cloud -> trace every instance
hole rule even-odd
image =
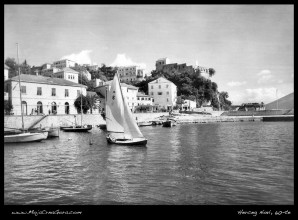
[[[91,50],[82,50],[81,52],[63,56],[61,59],[67,59],[77,62],[79,64],[92,64],[91,58],[90,57],[90,53],[93,51]]]
[[[131,58],[127,56],[125,55],[127,54],[117,54],[117,56],[115,60],[109,65],[112,66],[139,66],[141,68],[146,69],[146,64],[144,63],[139,63],[133,62]]]
[[[259,78],[257,82],[258,84],[269,83],[267,82],[273,78],[273,75],[272,75],[270,70],[264,70],[260,71],[257,75],[259,76]]]
[[[246,84],[246,81],[238,82],[236,82],[232,81],[226,84],[229,86],[234,87],[244,85]]]

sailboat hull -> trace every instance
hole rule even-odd
[[[48,135],[48,132],[41,132],[37,133],[24,133],[12,135],[8,135],[4,136],[4,143],[19,143],[30,142],[41,141],[47,139]]]
[[[107,137],[107,141],[109,144],[126,145],[146,145],[147,143],[147,139],[143,138],[139,138],[127,139],[112,139],[109,137]]]

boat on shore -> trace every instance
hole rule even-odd
[[[137,124],[139,127],[148,126],[152,126],[152,122],[138,122]]]
[[[66,127],[62,128],[63,131],[68,132],[87,132],[92,129],[92,125],[86,125],[84,126],[80,126]]]
[[[4,142],[7,143],[16,143],[33,142],[37,141],[35,142],[41,141],[47,139],[48,135],[48,132],[44,131],[46,132],[38,132],[30,133],[32,132],[27,132],[16,134],[4,135]]]
[[[174,120],[167,120],[163,122],[162,125],[164,127],[171,127],[176,126],[176,121]]]
[[[21,86],[20,73],[20,68],[18,54],[18,43],[17,46],[17,50],[18,70],[19,88],[20,100],[21,110],[22,128],[17,130],[21,131],[9,134],[4,135],[4,143],[19,143],[28,142],[41,141],[48,138],[48,132],[29,132],[29,131],[24,129],[24,116],[22,98]]]
[[[116,73],[115,75],[110,88],[107,93],[106,100],[106,123],[108,134],[106,137],[108,144],[129,145],[146,145],[148,140],[144,137],[139,128],[136,121],[133,116],[128,106],[126,99],[123,95],[119,79]]]

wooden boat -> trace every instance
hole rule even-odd
[[[22,132],[20,133],[16,133],[4,135],[4,143],[19,143],[28,142],[41,141],[47,138],[48,136],[48,132],[33,132],[25,131],[24,127],[24,123],[22,98],[21,87],[20,73],[19,58],[18,60],[18,69],[19,85],[21,109],[22,128],[23,129],[18,129]],[[18,56],[18,43],[17,45],[17,58]]]
[[[41,141],[48,138],[48,132],[36,132],[32,133],[28,132],[24,132],[24,133],[17,134],[5,135],[4,138],[4,142],[7,143],[19,143],[30,142]]]
[[[164,121],[162,125],[164,127],[169,127],[176,126],[176,122],[173,120],[166,120],[168,121]]]
[[[92,129],[92,126],[90,125],[86,125],[84,126],[80,126],[66,127],[62,128],[63,131],[68,132],[87,132]]]
[[[147,145],[147,139],[143,135],[140,130],[135,119],[134,118],[122,93],[122,91],[118,76],[115,73],[115,75],[110,88],[107,93],[106,100],[106,123],[108,134],[106,138],[108,143],[112,144],[125,145]]]
[[[139,127],[148,126],[152,126],[152,122],[138,122],[137,124]]]

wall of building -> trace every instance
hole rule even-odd
[[[162,78],[160,78],[158,79],[153,81],[148,84],[148,95],[150,95],[154,100],[153,104],[155,105],[159,105],[165,108],[169,107],[167,106],[172,106],[172,107],[176,105],[177,95],[177,88],[173,83]]]
[[[34,83],[22,82],[22,86],[26,86],[26,94],[22,93],[22,100],[27,103],[27,114],[29,115],[33,110],[37,108],[37,102],[41,101],[44,114],[48,114],[49,109],[51,111],[52,107],[51,102],[55,102],[57,106],[57,114],[65,114],[65,103],[68,102],[69,104],[69,113],[74,114],[78,112],[74,106],[74,102],[77,97],[78,91],[81,92],[81,87],[75,87],[56,85],[42,84]],[[12,111],[14,115],[20,115],[21,113],[20,96],[18,82],[12,81],[11,91],[9,95],[12,102],[13,107]],[[37,95],[37,87],[42,87],[42,95]],[[52,96],[52,88],[56,88],[56,96]],[[65,89],[69,89],[69,96],[65,98]],[[83,95],[86,95],[86,88],[82,88]]]
[[[117,73],[118,73],[120,77],[120,81],[125,83],[126,82],[140,81],[144,80],[144,74],[143,69],[141,69],[136,66],[129,66],[125,67],[118,67]]]

